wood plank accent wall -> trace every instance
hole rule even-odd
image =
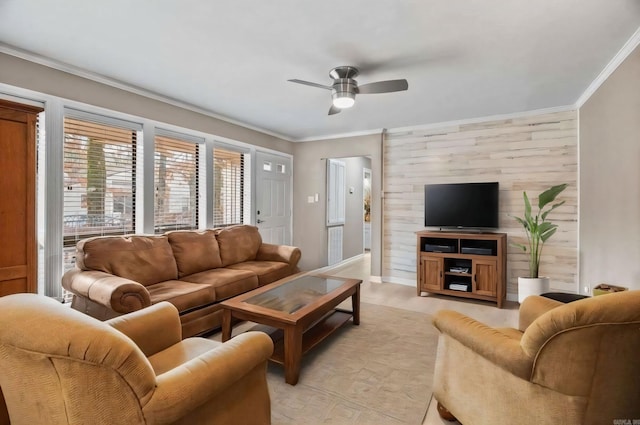
[[[421,129],[389,131],[384,139],[383,228],[383,279],[408,283],[416,280],[415,232],[424,229],[424,184],[498,181],[500,186],[500,232],[508,233],[508,242],[526,243],[525,232],[510,215],[522,216],[524,209],[522,192],[526,190],[535,207],[539,192],[555,184],[568,183],[569,187],[560,196],[567,203],[550,214],[549,219],[559,225],[557,233],[545,244],[542,256],[540,275],[550,277],[552,290],[577,291],[578,256],[577,195],[578,162],[577,111],[564,111],[493,121]],[[507,278],[507,297],[516,300],[517,288],[517,277],[528,275],[528,257],[517,248],[508,245]]]

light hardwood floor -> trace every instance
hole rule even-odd
[[[468,316],[492,326],[499,327],[517,327],[519,304],[507,301],[501,310],[492,303],[435,295],[417,297],[415,286],[410,286],[391,283],[371,283],[370,278],[370,255],[366,254],[361,257],[329,270],[323,270],[323,273],[337,276],[358,278],[363,280],[361,287],[361,302],[383,305],[430,314],[442,309],[448,309],[458,311]],[[455,425],[460,422],[448,422],[441,419],[437,413],[436,402],[432,399],[423,425],[440,425],[444,424]]]

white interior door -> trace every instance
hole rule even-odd
[[[327,159],[327,208],[326,212],[328,233],[328,265],[333,265],[338,263],[343,260],[343,244],[344,226],[346,218],[346,163],[335,159]]]
[[[291,203],[291,177],[292,163],[291,158],[260,152],[256,152],[256,224],[265,243],[291,245],[292,210]]]

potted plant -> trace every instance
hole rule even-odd
[[[524,217],[520,217],[512,216],[524,227],[527,237],[528,244],[522,244],[512,243],[512,245],[517,247],[529,254],[529,277],[518,277],[518,300],[521,304],[527,296],[535,294],[538,295],[548,291],[549,287],[549,279],[546,277],[539,277],[539,269],[542,250],[545,242],[556,232],[558,225],[554,224],[547,220],[548,214],[566,202],[562,201],[554,204],[545,210],[543,209],[555,200],[558,195],[569,185],[563,184],[551,187],[540,194],[538,198],[538,211],[536,215],[532,215],[532,207],[526,192],[523,192],[525,206]]]

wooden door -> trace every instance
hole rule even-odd
[[[420,263],[421,271],[420,275],[421,281],[421,289],[426,292],[431,291],[437,291],[442,289],[443,273],[444,263],[443,258],[425,255],[421,255]]]
[[[37,284],[36,205],[36,115],[43,109],[0,100],[0,296],[22,292],[36,292]]]
[[[474,278],[474,292],[480,295],[485,295],[495,297],[497,294],[497,264],[496,260],[486,259],[481,259],[473,258],[473,269],[472,273]]]

